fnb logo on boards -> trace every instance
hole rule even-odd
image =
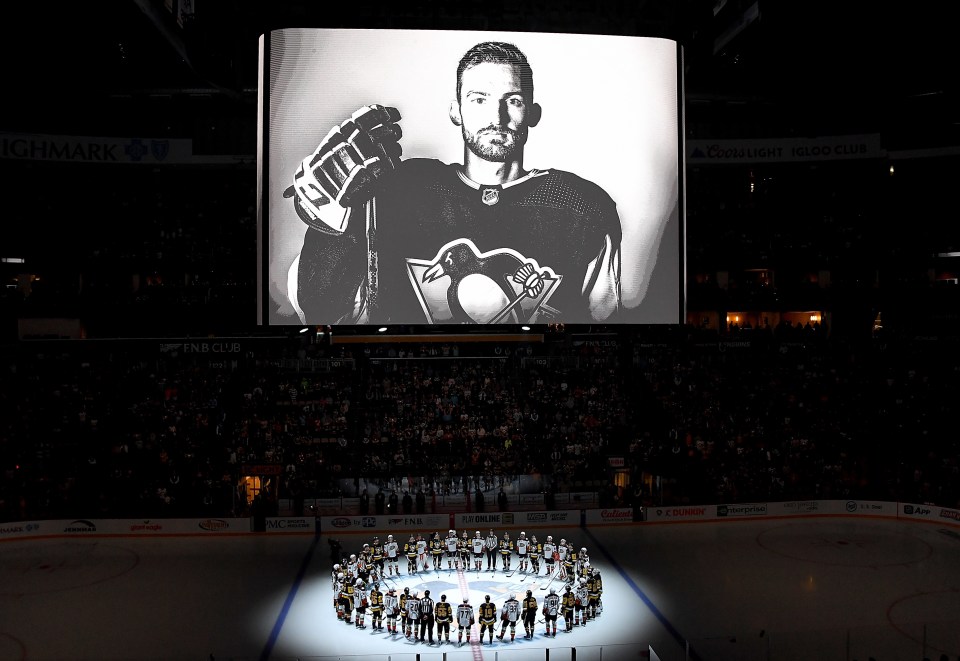
[[[339,517],[332,520],[331,523],[334,527],[341,528],[345,528],[350,526],[352,522],[351,519],[344,517]]]

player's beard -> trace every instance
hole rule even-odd
[[[463,139],[470,151],[483,160],[494,162],[506,162],[511,160],[521,153],[527,137],[527,129],[513,130],[505,127],[501,128],[490,126],[472,134],[466,127],[462,128]],[[489,137],[492,132],[506,135]]]

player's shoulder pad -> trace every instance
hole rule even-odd
[[[545,193],[555,199],[564,200],[566,206],[579,213],[592,219],[617,241],[620,237],[620,224],[615,201],[601,186],[572,172],[551,168],[546,176],[535,178]]]

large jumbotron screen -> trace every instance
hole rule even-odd
[[[261,37],[258,164],[260,321],[268,325],[579,324],[610,323],[679,324],[684,316],[684,254],[682,52],[675,41],[659,38],[543,33],[295,28],[274,31]]]

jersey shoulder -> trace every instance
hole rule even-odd
[[[567,208],[581,215],[596,219],[605,225],[615,225],[619,233],[619,221],[615,200],[599,185],[574,173],[557,169],[551,169],[545,175],[534,177],[531,181],[532,186],[525,198],[525,203],[560,208]]]

